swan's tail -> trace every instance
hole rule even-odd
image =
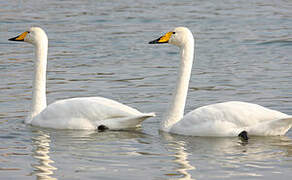
[[[102,121],[98,123],[97,130],[99,127],[100,126],[104,126],[111,130],[115,130],[128,129],[135,128],[139,127],[144,120],[151,117],[155,117],[155,113],[145,113],[134,116],[126,117],[125,117],[109,119]]]
[[[248,131],[250,135],[270,136],[285,135],[292,126],[292,117],[288,117],[290,118],[285,118],[271,121],[251,127]]]

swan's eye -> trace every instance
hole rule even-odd
[[[27,31],[27,33],[30,33],[30,31]]]
[[[172,32],[172,34],[175,34],[177,32]]]

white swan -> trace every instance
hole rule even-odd
[[[250,135],[271,136],[276,135],[283,135],[292,127],[292,116],[273,110],[268,109],[259,105],[243,102],[233,101],[209,105],[198,108],[188,113],[184,116],[184,111],[188,88],[192,67],[194,52],[194,39],[190,30],[184,27],[179,27],[167,33],[163,36],[148,43],[152,44],[167,43],[175,45],[180,48],[181,60],[176,87],[168,110],[164,118],[161,122],[160,130],[177,134],[197,136],[235,136],[239,135],[246,139],[248,138],[247,133]]]
[[[112,100],[100,97],[87,97],[75,98],[57,101],[47,106],[46,99],[46,68],[47,62],[48,40],[46,33],[40,27],[32,27],[27,31],[16,37],[9,39],[11,41],[22,41],[30,43],[35,46],[34,76],[33,82],[31,111],[25,121],[25,123],[37,126],[59,129],[96,129],[100,130],[109,129],[116,130],[130,128],[134,128],[140,125],[142,121],[148,118],[156,115],[153,113],[142,113],[135,109]]]

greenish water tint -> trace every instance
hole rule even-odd
[[[44,1],[0,0],[0,159],[0,179],[152,179],[291,179],[292,161],[292,129],[283,137],[252,137],[248,143],[243,143],[237,138],[205,138],[178,136],[158,132],[159,122],[169,101],[176,78],[178,63],[178,48],[171,46],[149,46],[148,42],[177,26],[188,26],[196,37],[195,59],[186,108],[186,112],[203,105],[232,100],[237,100],[255,103],[292,115],[292,53],[291,49],[292,3],[284,0],[277,1],[263,0],[249,2],[240,0],[212,1],[176,1],[172,0],[158,1],[152,0],[100,1],[86,0]],[[156,112],[158,116],[144,122],[142,128],[135,131],[119,131],[99,133],[95,132],[54,130],[27,126],[22,123],[29,109],[31,98],[31,89],[33,48],[29,44],[8,42],[8,38],[14,37],[31,26],[40,26],[46,30],[49,38],[49,49],[47,83],[47,93],[48,103],[64,98],[92,96],[101,96],[114,99],[145,112]]]

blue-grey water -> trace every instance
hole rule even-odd
[[[167,105],[174,87],[179,60],[177,48],[169,45],[147,45],[148,42],[177,26],[187,26],[194,34],[196,38],[195,62],[193,68],[186,108],[186,113],[199,106],[230,100],[237,100],[255,103],[292,115],[292,2],[288,0],[260,0],[252,1],[238,0],[184,1],[170,0],[158,1],[126,0],[122,1],[104,0],[100,1],[92,0],[30,0],[0,0],[0,162],[0,179],[64,179],[68,180],[81,179],[105,179],[109,180],[120,179],[130,180],[143,179],[149,180],[176,179],[291,179],[292,165],[292,129],[284,137],[251,137],[248,143],[243,143],[237,138],[208,138],[190,137],[159,133],[159,122]],[[33,47],[26,43],[7,42],[7,39],[16,36],[31,26],[40,26],[47,31],[49,39],[49,50],[47,80],[47,93],[48,103],[65,98],[85,96],[101,96],[113,99],[146,112],[157,112],[157,117],[144,121],[142,127],[134,131],[97,132],[56,130],[27,126],[22,123],[28,113],[31,100],[31,90]]]

